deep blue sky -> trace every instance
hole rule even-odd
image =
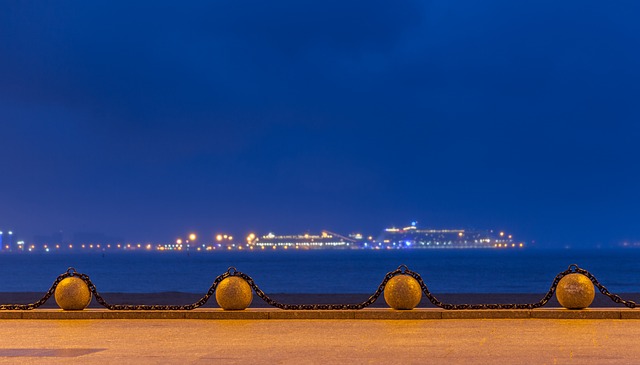
[[[249,232],[360,231],[375,233],[386,226],[407,224],[413,219],[428,227],[470,227],[503,229],[543,245],[591,245],[640,240],[640,22],[638,1],[377,1],[232,1],[151,2],[143,6],[124,1],[92,2],[80,1],[46,2],[2,1],[0,12],[0,229],[14,229],[26,239],[62,229],[65,233],[96,231],[135,240],[172,240],[192,229],[207,237],[221,230],[242,234]]]

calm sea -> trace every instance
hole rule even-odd
[[[403,264],[420,273],[433,293],[543,293],[547,291],[555,275],[574,263],[590,271],[613,292],[640,292],[640,249],[608,250],[530,250],[414,250],[392,251],[344,250],[257,252],[171,253],[120,253],[70,254],[0,254],[0,292],[46,291],[57,276],[70,267],[75,267],[77,271],[88,274],[100,292],[148,293],[172,291],[194,293],[205,293],[215,278],[232,266],[251,276],[266,293],[373,293],[386,273]]]

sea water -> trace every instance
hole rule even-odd
[[[117,252],[72,254],[68,253],[0,254],[0,292],[45,292],[58,275],[73,267],[79,272],[88,274],[100,292],[146,293],[171,292],[205,293],[215,278],[232,266],[249,275],[267,293],[373,293],[388,272],[404,264],[421,275],[433,293],[545,293],[556,275],[574,263],[591,272],[613,292],[640,292],[640,249],[596,250],[515,250],[343,250],[196,252]]]

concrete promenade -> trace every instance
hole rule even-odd
[[[170,319],[158,319],[162,313],[132,311],[128,320],[103,315],[121,313],[102,310],[87,310],[80,312],[64,312],[60,310],[2,311],[0,322],[0,364],[210,364],[252,364],[256,363],[313,364],[353,363],[360,364],[605,364],[638,363],[640,356],[640,321],[632,319],[614,319],[620,313],[640,313],[637,309],[595,309],[576,311],[550,308],[530,311],[528,318],[520,318],[518,311],[443,311],[434,309],[418,309],[411,311],[394,311],[389,309],[354,311],[323,311],[309,312],[251,309],[239,312],[226,312],[214,309],[189,311],[207,319],[184,319],[197,317],[174,316],[176,312],[164,312]],[[43,319],[17,319],[26,312],[47,315]],[[232,319],[242,315],[250,318],[255,313],[263,319]],[[431,313],[432,319],[417,319],[420,313]],[[458,318],[433,314],[438,313],[458,313]],[[486,313],[479,319],[470,313]],[[349,312],[361,313],[359,320]],[[490,318],[500,312],[504,318]],[[545,318],[541,315],[530,313],[547,313]]]

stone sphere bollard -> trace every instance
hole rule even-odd
[[[217,286],[215,295],[218,305],[225,310],[244,310],[252,303],[252,290],[248,283],[243,278],[235,276],[231,276],[222,280]]]
[[[558,301],[564,308],[571,309],[583,309],[588,307],[592,302],[595,296],[595,291],[594,286],[590,279],[582,274],[576,273],[572,273],[563,277],[558,284],[556,291],[556,296]]]
[[[58,284],[55,290],[55,300],[59,307],[64,310],[83,310],[91,303],[92,295],[86,283],[81,279],[77,277],[67,277]]]
[[[398,310],[410,310],[416,307],[420,302],[422,295],[422,291],[420,285],[416,279],[408,275],[401,274],[395,276],[388,281],[384,289],[384,298],[387,304],[392,308]]]

